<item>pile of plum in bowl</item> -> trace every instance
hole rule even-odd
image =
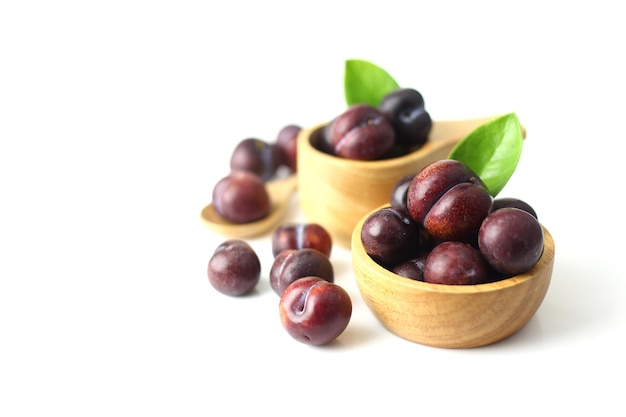
[[[400,337],[425,345],[448,348],[471,348],[495,343],[514,334],[527,324],[541,305],[550,284],[554,260],[554,242],[550,233],[540,222],[532,206],[518,198],[494,198],[481,178],[461,160],[445,159],[431,163],[418,172],[400,179],[390,196],[389,203],[374,210],[360,220],[352,234],[352,257],[355,276],[359,290],[366,304],[383,326]]]

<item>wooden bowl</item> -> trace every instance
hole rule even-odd
[[[406,175],[417,172],[429,163],[446,158],[456,144],[478,126],[496,117],[497,116],[463,120],[434,121],[427,143],[420,149],[407,155],[391,159],[372,161],[358,161],[337,157],[320,151],[318,143],[322,140],[322,133],[325,123],[301,130],[297,146],[298,188],[301,210],[307,221],[321,224],[328,230],[334,241],[343,246],[349,248],[353,229],[357,222],[367,213],[373,209],[389,202],[391,193],[397,182]]]
[[[352,238],[352,262],[357,285],[366,304],[377,319],[391,332],[405,339],[425,345],[446,348],[470,348],[492,344],[513,335],[529,321],[542,303],[550,284],[554,261],[555,248],[553,238],[544,226],[544,251],[538,263],[528,272],[511,278],[491,283],[475,285],[447,285],[426,283],[399,276],[376,264],[365,251],[360,238],[360,232],[367,215],[356,225]]]

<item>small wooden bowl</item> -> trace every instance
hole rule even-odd
[[[522,328],[533,316],[541,304],[548,290],[553,269],[555,249],[553,238],[544,226],[544,251],[538,263],[528,272],[497,282],[475,285],[447,285],[426,283],[399,276],[376,264],[365,251],[359,235],[367,214],[357,225],[352,236],[352,262],[357,285],[366,304],[378,320],[391,332],[405,339],[425,345],[446,348],[471,348],[495,343],[512,335]]]
[[[356,224],[367,212],[388,202],[393,188],[400,179],[406,175],[416,173],[429,163],[446,158],[454,146],[475,128],[496,116],[463,120],[434,121],[427,143],[418,150],[406,155],[395,158],[375,161],[363,161],[351,160],[334,156],[319,150],[319,144],[325,123],[301,130],[298,139],[297,165],[298,169],[298,191],[302,213],[307,221],[321,224],[329,231],[334,241],[343,246],[349,248],[353,229]]]

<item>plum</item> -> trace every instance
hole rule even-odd
[[[275,257],[269,273],[270,284],[275,293],[280,296],[288,285],[300,278],[313,275],[324,279],[330,282],[334,282],[334,269],[328,257],[318,250],[310,248],[302,249],[287,249],[282,251]]]
[[[409,186],[416,173],[411,173],[404,176],[397,181],[393,188],[389,199],[390,205],[396,207],[401,208],[406,211],[408,211],[407,200],[407,195]]]
[[[491,211],[492,197],[483,189],[471,183],[461,183],[454,186],[443,195],[432,207],[425,217],[423,225],[433,238],[439,241],[457,241],[476,244],[479,229],[483,221]]]
[[[366,252],[375,262],[388,268],[406,260],[419,252],[420,248],[420,227],[410,217],[406,211],[396,207],[386,206],[373,212],[364,220],[360,234],[361,241]]]
[[[227,295],[238,296],[248,293],[256,286],[260,279],[261,265],[258,256],[249,244],[242,240],[236,239],[231,239],[220,244],[215,250],[209,261],[207,269],[208,279],[211,285],[219,292]]]
[[[501,208],[511,207],[521,209],[526,211],[534,217],[538,219],[537,213],[531,205],[524,201],[520,199],[512,197],[502,197],[494,199],[492,207],[492,212]]]
[[[328,140],[335,155],[343,158],[361,160],[372,160],[379,159],[392,150],[395,143],[395,131],[385,117],[374,107],[363,104],[358,104],[350,107],[334,119],[329,127]]]
[[[282,163],[286,166],[293,172],[297,172],[297,144],[298,136],[302,129],[300,125],[290,124],[283,127],[278,134],[275,143],[282,154]]]
[[[259,176],[251,172],[242,170],[231,171],[231,173],[219,180],[213,189],[212,198],[212,202],[216,212],[225,219],[231,222],[240,224],[247,223],[266,217],[269,213],[270,209],[270,197],[264,183]]]
[[[327,256],[330,256],[332,249],[332,238],[328,231],[321,225],[314,223],[289,223],[281,225],[275,229],[272,235],[272,252],[275,258],[281,251],[288,249],[299,249],[310,248],[318,250]]]
[[[410,88],[399,88],[387,94],[380,102],[378,108],[381,112],[390,122],[394,129],[396,136],[396,144],[404,146],[408,148],[417,149],[425,144],[432,127],[432,121],[430,115],[425,109],[423,96],[417,90]]]
[[[429,252],[425,251],[422,251],[415,257],[401,263],[393,267],[391,271],[397,275],[408,278],[418,281],[424,281],[424,274],[425,262]]]
[[[494,211],[485,218],[480,227],[478,239],[479,249],[489,264],[496,270],[510,276],[519,274],[527,271],[538,262],[543,252],[544,238],[543,230],[537,219],[525,210],[512,207],[506,207]]]
[[[493,200],[482,180],[463,162],[449,159],[434,161],[422,169],[416,174],[409,185],[407,193],[407,208],[412,219],[427,230],[430,235],[437,241],[458,241],[476,244],[480,224],[491,211]]]
[[[471,245],[466,243],[453,241],[446,241],[435,246],[431,251],[426,258],[424,266],[424,281],[429,283],[453,285],[470,285],[484,283],[490,279],[490,271],[487,263],[478,249]]]
[[[289,285],[282,294],[279,304],[279,312],[281,323],[290,336],[303,343],[313,345],[325,345],[336,339],[347,327],[350,321],[352,313],[352,303],[349,294],[340,286],[317,276],[310,276],[300,278]]]
[[[283,164],[282,153],[281,149],[274,143],[270,143],[257,138],[248,138],[239,142],[231,154],[230,165],[231,170],[241,170],[253,172],[257,175],[265,182],[272,178],[276,173],[279,166]]]

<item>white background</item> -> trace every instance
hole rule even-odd
[[[0,416],[78,416],[377,415],[598,415],[623,415],[625,305],[623,183],[625,68],[623,61],[625,31],[617,2],[504,2],[392,1],[329,2],[229,1],[3,1],[0,13]],[[350,293],[355,307],[349,328],[329,347],[312,347],[295,342],[279,325],[276,296],[268,285],[271,256],[269,236],[250,240],[264,263],[261,281],[255,294],[240,299],[223,296],[210,287],[205,273],[209,256],[224,237],[213,235],[199,220],[200,209],[210,201],[213,184],[227,172],[230,153],[237,141],[252,136],[271,141],[282,126],[291,122],[306,126],[328,120],[343,109],[343,65],[346,58],[368,59],[387,69],[401,85],[421,90],[432,118],[442,120],[515,112],[529,131],[517,171],[501,195],[520,197],[532,204],[556,241],[556,260],[551,288],[537,314],[518,334],[498,344],[471,350],[437,349],[408,342],[384,330],[364,306],[353,280],[348,249],[335,247],[331,256],[338,282]],[[296,200],[286,221],[301,219]]]

